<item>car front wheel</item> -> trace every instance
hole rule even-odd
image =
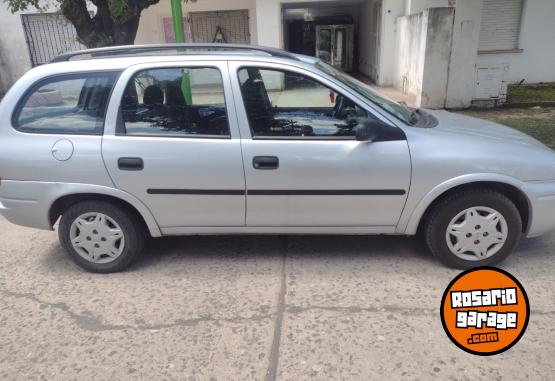
[[[110,273],[123,270],[128,267],[141,251],[143,247],[145,236],[145,231],[138,217],[123,208],[111,203],[102,201],[85,201],[71,206],[62,216],[59,228],[59,236],[61,244],[75,262],[87,271],[102,273]]]
[[[460,192],[449,196],[440,202],[432,211],[426,227],[426,238],[428,245],[434,256],[450,267],[463,269],[486,265],[492,265],[501,261],[513,252],[519,241],[522,233],[522,222],[520,214],[514,203],[503,194],[489,189],[473,189]]]

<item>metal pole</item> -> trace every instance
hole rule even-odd
[[[182,9],[181,0],[171,0],[172,16],[173,20],[173,24],[175,39],[177,43],[184,43],[185,39],[183,23],[183,13]]]
[[[175,39],[177,43],[185,43],[185,38],[183,22],[183,12],[182,7],[181,0],[171,0],[172,15],[174,31]],[[192,97],[192,91],[190,81],[190,73],[186,68],[183,72],[181,87],[185,100],[188,105],[192,105],[193,102]]]

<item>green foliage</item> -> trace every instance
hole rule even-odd
[[[35,8],[41,11],[46,11],[48,7],[48,2],[45,5],[41,6],[41,0],[4,0],[5,3],[7,3],[9,10],[13,13],[20,11],[25,11],[30,8]],[[63,0],[54,0],[49,2],[51,4],[58,3]]]
[[[53,10],[57,9],[75,26],[79,42],[90,48],[104,46],[133,44],[135,39],[142,11],[152,5],[157,4],[161,0],[90,0],[97,8],[96,14],[91,17],[85,0],[3,0],[12,13],[34,9],[41,11]]]
[[[126,0],[107,0],[108,5],[111,14],[113,18],[122,21],[126,21],[129,17],[129,2]]]
[[[532,102],[551,101],[555,101],[555,83],[546,83],[543,84],[509,85],[507,97],[508,97],[508,102],[514,103],[521,102]]]

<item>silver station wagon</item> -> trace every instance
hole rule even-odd
[[[0,213],[12,223],[51,231],[59,219],[59,241],[77,264],[90,271],[107,273],[125,269],[141,251],[146,238],[177,235],[264,234],[381,234],[414,235],[421,231],[434,255],[450,267],[464,268],[495,263],[510,255],[522,237],[535,237],[555,228],[555,153],[534,139],[501,125],[440,111],[412,109],[381,96],[366,85],[316,59],[253,45],[175,45],[137,46],[97,49],[65,54],[23,76],[5,96],[0,107]]]

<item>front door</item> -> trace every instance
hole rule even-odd
[[[314,74],[287,66],[262,64],[252,67],[231,63],[230,70],[236,99],[244,102],[236,102],[241,128],[247,190],[247,225],[253,227],[283,226],[288,227],[394,227],[397,223],[406,200],[410,179],[410,160],[407,142],[403,139],[377,142],[356,142],[354,129],[361,120],[373,116],[368,110],[341,94],[333,84],[321,82]]]
[[[137,197],[151,210],[164,233],[171,233],[173,228],[188,227],[245,226],[245,185],[239,133],[237,127],[234,108],[226,104],[226,99],[231,99],[226,63],[210,62],[182,65],[170,64],[144,65],[124,72],[113,94],[103,144],[103,157],[115,186]]]

